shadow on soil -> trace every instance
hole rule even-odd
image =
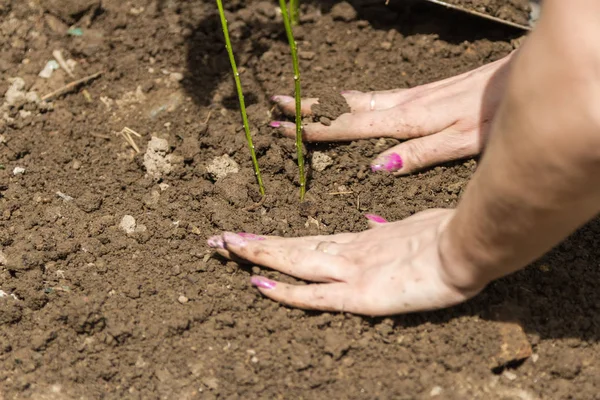
[[[366,0],[351,1],[358,14],[358,20],[367,20],[373,28],[387,31],[394,28],[404,36],[419,34],[437,34],[441,39],[453,43],[458,43],[486,38],[490,40],[509,40],[519,35],[519,31],[437,6],[413,0],[393,1],[388,7],[380,1]],[[218,13],[215,6],[214,12],[209,14],[194,27],[187,41],[187,71],[185,79],[185,89],[198,105],[211,106],[216,87],[225,79],[232,79],[231,69],[226,51]],[[259,13],[242,21],[229,21],[229,29],[238,68],[252,68],[253,64],[268,48],[260,38],[267,36],[287,43],[282,24]],[[313,9],[318,8],[325,14],[339,1],[303,1],[303,9]],[[250,105],[259,101],[257,94],[250,88],[247,77],[244,84],[246,104]],[[224,106],[230,109],[238,109],[237,94],[233,92],[222,101]],[[235,3],[231,6],[232,11],[241,9],[243,5]],[[260,93],[260,97],[268,97],[269,93]]]

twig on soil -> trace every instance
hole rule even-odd
[[[303,201],[306,189],[306,180],[304,170],[304,158],[302,136],[301,92],[299,65],[297,51],[297,44],[293,36],[291,24],[292,22],[288,14],[285,0],[279,0],[286,33],[288,40],[291,54],[294,73],[295,93],[295,112],[296,134],[296,146],[299,171],[300,191],[300,200]]]
[[[92,101],[92,99],[90,93],[86,90],[88,89],[84,89],[83,88],[82,93],[88,103],[91,103]]]
[[[73,78],[75,77],[71,69],[63,58],[61,50],[55,50],[51,53],[61,67],[69,76]]]
[[[41,100],[45,101],[55,97],[69,92],[74,89],[80,85],[85,84],[97,78],[102,75],[105,71],[101,71],[85,77],[75,81],[73,81],[62,87],[54,91],[43,96]]]
[[[240,106],[240,110],[241,114],[247,142],[251,155],[255,174],[259,187],[260,195],[265,196],[265,191],[253,143],[246,111],[244,96],[239,75],[234,57],[229,35],[227,23],[223,6],[221,0],[216,0],[225,41],[227,51],[232,69]]]
[[[329,195],[338,195],[351,194],[355,192],[352,191],[345,191],[341,192],[331,192],[327,194]]]
[[[247,207],[243,208],[244,211],[253,211],[261,207],[264,203],[266,199],[266,196],[263,196],[259,202]]]
[[[117,136],[122,136],[135,151],[136,153],[140,153],[140,149],[139,148],[133,139],[131,135],[135,135],[136,137],[141,138],[141,135],[133,130],[127,127],[124,127],[122,131],[118,132],[117,131]]]
[[[210,110],[204,122],[202,123],[206,125],[209,121],[211,117],[213,110]]]

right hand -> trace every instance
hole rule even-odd
[[[371,170],[404,175],[445,162],[475,156],[482,150],[488,129],[503,94],[511,55],[502,59],[455,77],[409,89],[369,92],[348,91],[342,93],[351,109],[351,113],[341,115],[328,126],[318,123],[311,123],[303,126],[304,140],[309,142],[344,141],[370,138],[389,137],[406,141],[387,150],[374,159],[371,164]],[[295,115],[295,101],[291,96],[276,95],[271,98],[287,116]],[[287,121],[273,121],[270,125],[279,129],[286,136],[295,138],[295,124]],[[302,114],[310,115],[312,105],[319,101],[315,98],[302,99]]]

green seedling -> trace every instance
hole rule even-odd
[[[288,14],[285,0],[279,0],[286,33],[288,40],[291,54],[294,74],[295,93],[295,113],[296,135],[296,145],[299,171],[300,187],[300,194],[301,202],[304,198],[306,189],[306,185],[304,167],[304,160],[302,135],[301,97],[300,73],[297,52],[297,45],[292,32],[291,20]],[[290,4],[294,0],[290,0]]]
[[[250,151],[256,177],[261,195],[265,196],[265,191],[253,143],[246,111],[245,103],[239,73],[236,64],[230,40],[228,29],[227,21],[225,17],[223,6],[221,0],[216,0],[219,12],[222,27],[227,51],[232,69],[237,92],[239,101],[241,114],[247,142]]]
[[[291,25],[297,25],[299,21],[299,0],[290,0],[289,5],[289,12]]]

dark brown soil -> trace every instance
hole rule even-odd
[[[330,91],[324,91],[320,93],[316,93],[315,96],[319,99],[318,103],[311,106],[312,116],[315,121],[319,121],[323,124],[330,125],[332,120],[336,119],[341,115],[345,113],[349,113],[351,110],[345,99],[339,91],[328,90]]]
[[[531,7],[529,0],[446,0],[450,3],[464,7],[464,8],[481,12],[506,20],[524,25],[528,25],[530,18]]]
[[[308,145],[307,152],[324,151],[334,162],[327,170],[312,172],[306,202],[299,205],[293,140],[277,137],[269,127],[272,94],[293,92],[292,70],[280,17],[273,2],[236,0],[225,3],[268,197],[261,206],[244,137],[214,3],[196,0],[62,1],[0,0],[0,93],[11,88],[11,104],[0,105],[0,379],[0,398],[7,399],[254,399],[431,399],[600,399],[599,235],[600,221],[595,220],[530,268],[493,284],[474,300],[449,310],[381,319],[289,309],[264,298],[248,282],[252,270],[211,256],[204,240],[222,230],[291,236],[366,229],[365,212],[377,213],[393,221],[430,207],[454,207],[477,162],[473,161],[448,164],[411,177],[397,178],[369,173],[369,159],[396,142],[392,140],[359,141],[341,145]],[[365,90],[410,87],[464,72],[508,54],[518,33],[461,15],[449,18],[446,10],[407,0],[387,6],[367,0],[350,4],[303,3],[302,25],[295,29],[301,52],[303,91],[309,97],[323,90]],[[518,364],[498,353],[507,339],[497,315],[509,316],[523,327],[535,354]],[[100,71],[104,73],[97,79],[46,104],[13,93],[33,89],[43,96],[71,81]],[[71,79],[59,68],[48,80],[37,76],[57,49],[76,62]],[[219,156],[224,166],[240,171],[223,177],[206,169]],[[138,155],[120,134],[125,126],[135,130]],[[83,36],[64,34],[71,23],[82,29]]]

